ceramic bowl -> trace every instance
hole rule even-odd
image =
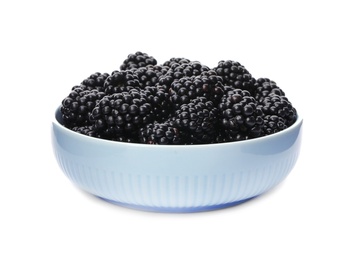
[[[153,145],[128,143],[112,141],[86,136],[67,129],[61,123],[61,113],[59,107],[55,113],[52,125],[52,143],[55,156],[60,167],[64,173],[78,188],[112,203],[131,208],[159,212],[190,212],[205,211],[223,208],[239,204],[266,192],[274,187],[287,177],[293,168],[298,158],[300,150],[302,130],[302,118],[298,117],[297,121],[290,127],[280,132],[267,136],[249,140],[215,144],[191,145]]]

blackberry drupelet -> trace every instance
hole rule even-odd
[[[179,129],[173,126],[168,122],[158,123],[160,122],[155,122],[147,125],[140,129],[139,134],[139,140],[141,143],[148,144],[157,144],[161,145],[166,144],[181,144],[185,143],[185,139],[180,132]]]
[[[259,102],[262,102],[265,97],[272,93],[281,96],[285,96],[285,94],[281,88],[279,88],[275,82],[267,78],[261,78],[257,79],[254,85],[254,95],[255,99]]]
[[[131,89],[140,87],[140,82],[138,77],[135,73],[135,72],[131,70],[121,71],[117,71],[117,70],[112,72],[110,76],[107,77],[104,84],[104,92],[108,95],[110,95],[116,93],[127,92]]]
[[[145,125],[153,122],[154,120],[153,110],[145,95],[140,90],[132,89],[127,92],[116,93],[111,95],[108,95],[101,99],[92,111],[90,119],[94,126],[94,129],[100,133],[108,139],[114,139],[132,137],[136,135],[138,130]]]
[[[253,93],[253,91],[255,80],[246,68],[239,63],[240,62],[229,60],[221,60],[223,61],[219,61],[218,65],[213,69],[216,71],[217,75],[221,76],[223,78],[224,84],[226,84],[235,88],[246,90],[247,90],[251,93]]]
[[[297,114],[296,110],[286,96],[281,96],[274,93],[272,93],[267,96],[260,102],[258,107],[261,109],[264,115],[274,115],[280,117],[284,120],[287,127],[292,125],[296,120],[297,118]]]
[[[101,92],[96,89],[90,90],[84,90],[80,87],[78,87],[73,89],[67,97],[62,101],[61,110],[63,122],[64,126],[71,128],[75,126],[83,126],[88,124],[90,115],[92,110],[101,99],[105,96],[105,92]]]
[[[201,144],[210,143],[214,141],[217,134],[218,118],[218,111],[213,102],[208,100],[204,97],[199,97],[194,99],[189,103],[181,105],[179,109],[175,111],[175,116],[173,119],[173,125],[179,129],[181,133],[186,133],[188,136],[187,144]]]
[[[218,106],[221,132],[217,140],[218,142],[227,141],[234,141],[245,140],[258,137],[261,135],[261,130],[263,122],[262,111],[258,107],[256,100],[251,95],[248,90],[234,89],[228,91],[223,97],[220,104]]]
[[[144,67],[148,65],[157,65],[157,63],[156,59],[146,53],[144,53],[139,51],[133,54],[129,54],[120,67],[120,70],[123,71],[133,69],[137,69],[141,67]]]

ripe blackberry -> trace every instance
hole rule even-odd
[[[255,99],[259,102],[262,102],[265,97],[272,93],[281,96],[285,96],[285,94],[282,89],[279,88],[275,82],[267,78],[261,78],[257,79],[254,85],[254,95]]]
[[[218,112],[213,102],[208,100],[204,97],[198,97],[198,98],[191,100],[191,102],[187,104],[182,104],[179,109],[175,113],[175,117],[173,121],[173,125],[179,129],[183,133],[187,133],[188,137],[187,144],[199,144],[210,143],[214,141],[217,133],[217,122],[218,124],[217,116]]]
[[[262,128],[262,136],[264,136],[272,134],[283,130],[287,128],[288,127],[286,124],[286,120],[279,116],[275,115],[265,115],[263,118],[264,122]]]
[[[121,135],[110,136],[112,137],[108,138],[113,141],[121,142],[134,143],[139,143],[139,139],[137,135],[137,132],[131,134],[125,133]]]
[[[143,88],[146,86],[154,86],[159,82],[159,78],[167,73],[169,69],[169,67],[156,65],[147,65],[149,66],[139,68],[134,70],[134,73],[138,78],[141,88]]]
[[[217,76],[213,73],[207,72],[203,72],[202,75],[189,77],[183,77],[176,80],[172,83],[169,91],[174,108],[177,109],[183,104],[187,104],[192,100],[198,97],[204,97],[210,100],[216,104],[218,104],[222,97],[224,93],[224,86],[222,82],[222,78]]]
[[[167,90],[169,90],[173,82],[180,79],[184,77],[198,76],[205,72],[209,71],[210,70],[208,66],[203,65],[199,62],[194,61],[194,62],[188,61],[190,62],[177,63],[173,63],[171,64],[169,69],[165,74],[160,77],[158,82],[161,86],[165,86]]]
[[[83,126],[76,126],[71,129],[71,130],[81,134],[93,137],[99,137],[98,132],[95,131],[93,125],[87,125]]]
[[[201,74],[202,72],[210,70],[211,69],[207,66],[203,65],[199,62],[195,61],[192,62],[179,64],[177,63],[173,64],[170,68],[173,70],[174,74],[174,78],[178,79],[184,77],[197,76]]]
[[[203,96],[210,100],[214,102],[214,105],[218,105],[225,92],[225,85],[221,76],[218,76],[216,72],[213,70],[208,70],[210,71],[205,71],[201,73],[199,77],[196,77],[196,81],[200,79],[202,85],[198,84],[200,85],[202,89],[204,94]]]
[[[272,93],[267,96],[263,98],[263,100],[259,103],[259,107],[262,111],[264,115],[273,115],[278,116],[284,120],[286,125],[290,126],[295,122],[297,118],[297,114],[296,110],[288,99],[287,97],[278,95],[274,93]]]
[[[123,71],[132,69],[136,69],[142,67],[144,67],[148,65],[157,65],[157,63],[156,59],[146,53],[144,53],[139,51],[133,54],[129,54],[127,57],[120,66],[120,70]]]
[[[262,111],[258,107],[258,105],[256,101],[247,90],[236,89],[232,90],[229,90],[223,97],[220,104],[218,105],[220,121],[220,124],[222,131],[219,136],[218,142],[224,141],[235,141],[244,140],[261,136],[260,135],[263,122],[262,115]]]
[[[155,122],[147,125],[140,129],[139,134],[139,140],[141,143],[150,144],[157,144],[161,145],[166,144],[180,144],[184,143],[184,141],[182,135],[179,130],[179,129],[173,126],[168,122],[161,123],[157,122]]]
[[[147,124],[153,122],[154,118],[153,114],[153,110],[145,95],[136,89],[132,89],[126,92],[117,93],[103,97],[92,111],[90,118],[94,125],[94,129],[105,136],[110,139],[121,137],[134,136],[137,130]]]
[[[98,102],[105,96],[105,92],[101,92],[96,89],[88,90],[84,90],[80,87],[78,87],[73,89],[67,97],[62,101],[61,110],[63,122],[65,127],[71,128],[75,126],[83,126],[88,124],[91,112]]]
[[[108,76],[104,83],[104,90],[107,95],[110,95],[115,93],[128,92],[130,89],[135,88],[140,86],[139,78],[138,77],[134,72],[134,71],[129,70],[125,71],[117,71],[117,70],[112,72],[110,76]]]
[[[84,90],[91,90],[96,89],[101,92],[104,92],[104,84],[109,75],[108,73],[103,73],[97,72],[90,75],[90,76],[82,81],[79,87],[80,87]]]
[[[141,94],[145,95],[145,96],[147,100],[151,105],[153,110],[154,119],[159,122],[163,122],[165,121],[169,118],[172,113],[172,105],[170,99],[169,93],[162,87],[158,85],[156,86],[147,86],[143,89],[141,90]]]
[[[253,91],[255,80],[245,67],[240,64],[239,62],[230,60],[225,60],[227,61],[221,60],[223,61],[219,61],[218,65],[214,69],[218,75],[222,77],[225,84],[229,85],[235,88],[246,90],[247,90],[251,93],[253,93]]]
[[[182,58],[172,57],[174,58],[170,58],[169,60],[164,62],[163,65],[164,66],[166,66],[170,68],[173,64],[183,64],[192,62],[188,59],[186,58]]]

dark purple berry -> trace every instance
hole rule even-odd
[[[238,89],[247,90],[251,93],[253,93],[254,86],[255,80],[246,68],[239,63],[240,62],[229,60],[223,60],[218,63],[218,65],[213,69],[216,71],[217,75],[221,76],[223,79],[224,84],[231,86]]]
[[[157,63],[156,59],[146,53],[144,53],[139,51],[133,54],[129,54],[120,67],[120,70],[123,71],[127,70],[136,69],[150,65],[156,65]]]

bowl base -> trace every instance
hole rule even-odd
[[[215,205],[204,206],[194,207],[161,207],[137,205],[130,204],[116,201],[108,199],[101,197],[97,197],[101,199],[112,204],[118,205],[119,206],[136,210],[153,212],[162,213],[190,213],[201,212],[217,210],[226,208],[236,206],[243,203],[255,198],[256,196],[242,200],[232,202],[223,204]]]

